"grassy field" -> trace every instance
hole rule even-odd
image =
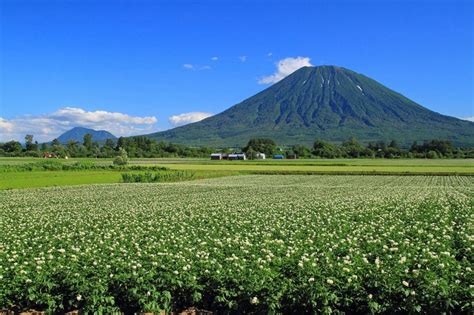
[[[170,159],[135,159],[133,163],[144,165],[161,165],[178,170],[205,170],[209,171],[226,170],[242,171],[283,172],[344,173],[360,174],[371,173],[405,173],[444,174],[448,173],[467,174],[474,174],[474,159],[468,159],[463,160],[453,159],[433,160],[423,159],[336,159],[332,160],[326,159],[276,160],[231,161],[218,161],[191,159],[184,160]]]
[[[0,172],[0,189],[32,188],[33,187],[63,186],[68,185],[94,184],[113,183],[118,183],[121,178],[121,173],[113,171],[92,171],[89,170],[85,171],[43,171],[21,172]]]
[[[266,165],[289,166],[376,166],[403,167],[407,168],[414,167],[458,167],[468,169],[474,168],[474,159],[308,159],[286,160],[275,160],[271,159],[263,160],[231,161],[226,160],[216,161],[200,158],[132,158],[129,163],[139,165],[183,164],[192,165]],[[0,157],[0,166],[5,165],[18,165],[28,163],[34,163],[43,160],[42,158],[18,158]],[[67,160],[59,159],[57,160],[63,163],[74,163],[80,161],[92,162],[101,165],[111,164],[114,159],[80,158],[71,158]]]
[[[129,164],[143,166],[163,166],[172,170],[192,172],[196,174],[195,178],[203,178],[245,174],[366,174],[403,175],[407,174],[430,175],[474,175],[474,160],[457,160],[453,159],[427,160],[412,159],[402,160],[377,159],[301,160],[285,160],[279,161],[275,160],[247,161],[213,161],[206,159],[132,159]],[[11,167],[44,161],[44,159],[32,158],[0,158],[0,189],[7,189],[71,185],[90,184],[119,183],[121,179],[121,172],[113,170],[48,171],[12,171]],[[54,160],[66,164],[73,164],[77,162],[87,162],[105,166],[112,164],[112,159],[94,159],[80,159]]]
[[[35,171],[13,172],[0,172],[0,190],[9,189],[32,188],[41,187],[64,186],[94,184],[119,183],[122,181],[122,175],[123,171],[103,170],[98,171],[94,170],[85,170],[83,171]],[[193,170],[191,172],[193,180],[207,178],[213,178],[218,177],[238,175],[242,173],[228,170],[218,171]],[[137,174],[144,174],[144,171],[135,171],[126,173]]]
[[[239,171],[286,172],[297,172],[338,173],[351,173],[355,174],[362,173],[390,173],[394,174],[403,173],[419,173],[430,174],[435,173],[444,174],[448,173],[467,174],[474,174],[474,165],[405,165],[401,164],[373,165],[369,164],[363,165],[354,165],[348,164],[346,165],[322,164],[323,165],[298,163],[292,164],[261,164],[251,163],[229,164],[205,164],[195,163],[189,164],[183,163],[171,164],[162,164],[158,163],[158,165],[164,165],[172,169],[179,170],[200,170],[213,171],[228,170]]]
[[[250,175],[174,183],[93,185],[0,191],[0,230],[9,232],[0,234],[0,306],[19,311],[32,309],[57,313],[73,310],[100,314],[172,311],[179,311],[192,306],[222,314],[340,314],[345,313],[420,314],[469,314],[472,309],[474,211],[474,176],[340,176]]]
[[[474,159],[307,159],[285,160],[272,160],[274,159],[258,160],[235,161],[223,160],[218,161],[207,159],[190,158],[170,159],[166,158],[154,159],[153,158],[147,159],[136,158],[131,160],[135,164],[186,164],[229,165],[249,164],[254,165],[278,165],[282,166],[287,165],[311,165],[315,166],[322,165],[347,166],[353,165],[354,166],[404,166],[402,167],[411,166],[469,166],[474,167]]]
[[[0,167],[6,165],[21,165],[29,163],[36,163],[40,161],[44,161],[47,160],[42,158],[22,157],[0,157]],[[91,162],[95,163],[99,165],[107,165],[112,164],[113,159],[108,159],[86,158],[71,158],[67,159],[52,159],[52,160],[67,164],[72,164],[78,162]],[[1,172],[1,167],[0,170]]]

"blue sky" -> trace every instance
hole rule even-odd
[[[119,135],[139,134],[162,130],[220,112],[269,86],[258,82],[278,71],[276,63],[286,58],[303,57],[299,59],[287,59],[291,67],[305,64],[342,66],[367,75],[432,110],[456,117],[474,117],[473,55],[474,5],[471,1],[187,1],[47,1],[1,0],[0,5],[1,14],[0,87],[0,141],[23,137],[25,133],[32,133],[40,140],[49,140],[75,124],[96,128],[106,128]]]

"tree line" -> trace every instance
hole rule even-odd
[[[439,158],[474,158],[474,148],[462,148],[454,147],[450,141],[435,139],[421,143],[415,142],[408,148],[403,148],[394,140],[387,143],[383,141],[375,142],[370,142],[365,146],[353,137],[339,144],[337,144],[317,139],[310,148],[304,145],[298,144],[288,147],[278,147],[276,143],[270,139],[251,139],[243,149],[249,159],[255,159],[257,152],[265,153],[268,157],[277,154],[282,154],[287,157],[310,158],[325,158],[329,159],[340,158],[426,158],[434,159]]]
[[[196,148],[162,141],[158,141],[141,136],[125,138],[121,137],[117,140],[109,139],[101,143],[94,141],[91,134],[85,134],[82,142],[70,140],[64,145],[58,139],[54,139],[51,143],[43,143],[39,144],[33,141],[33,135],[27,135],[25,138],[25,145],[13,140],[5,143],[0,143],[0,156],[14,156],[43,157],[45,153],[51,153],[59,157],[86,157],[109,158],[120,156],[123,149],[127,152],[128,157],[135,158],[168,157],[207,157],[214,151],[210,148],[202,147]]]
[[[162,141],[157,141],[143,136],[129,137],[121,137],[117,140],[108,139],[101,143],[94,141],[91,134],[86,134],[81,142],[71,140],[64,144],[60,143],[58,139],[54,139],[51,143],[39,143],[35,141],[33,135],[26,135],[24,147],[19,141],[11,141],[4,143],[0,143],[0,156],[19,156],[42,157],[46,153],[51,153],[59,157],[86,157],[109,158],[121,156],[124,150],[129,158],[178,157],[208,157],[213,152],[230,153],[234,151],[244,151],[250,159],[255,159],[258,153],[264,153],[269,157],[275,154],[281,154],[287,157],[308,158],[426,158],[432,159],[441,158],[474,158],[474,148],[464,148],[454,147],[449,140],[435,139],[421,143],[415,142],[408,148],[403,148],[394,140],[387,142],[382,141],[369,143],[364,145],[353,137],[339,144],[333,143],[318,139],[315,140],[312,147],[299,144],[283,147],[279,146],[271,139],[260,138],[250,139],[246,146],[242,148],[230,148],[217,150],[209,147],[194,147]]]

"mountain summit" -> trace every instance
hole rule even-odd
[[[399,143],[407,145],[415,141],[421,141],[436,138],[448,139],[457,145],[467,145],[474,146],[474,123],[443,115],[432,111],[389,89],[376,81],[356,72],[340,67],[332,66],[302,67],[279,82],[221,113],[198,122],[168,130],[148,135],[151,138],[192,145],[227,146],[241,146],[251,138],[258,137],[273,138],[278,144],[310,144],[317,138],[330,141],[340,142],[353,136],[364,142],[396,139]]]
[[[108,139],[117,139],[114,135],[109,132],[105,130],[97,130],[81,127],[75,127],[60,135],[57,139],[62,143],[66,143],[71,140],[78,142],[82,142],[85,135],[90,133],[92,136],[92,140],[100,142],[104,141]]]

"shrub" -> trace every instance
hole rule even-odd
[[[64,165],[60,162],[56,160],[47,160],[43,161],[36,163],[36,166],[45,170],[49,170],[53,171],[62,170],[63,166]]]
[[[128,163],[128,157],[127,153],[123,148],[119,148],[119,155],[114,159],[113,164],[116,165],[127,165]]]
[[[439,157],[436,151],[430,150],[432,151],[427,152],[426,157],[429,159],[438,159]]]

